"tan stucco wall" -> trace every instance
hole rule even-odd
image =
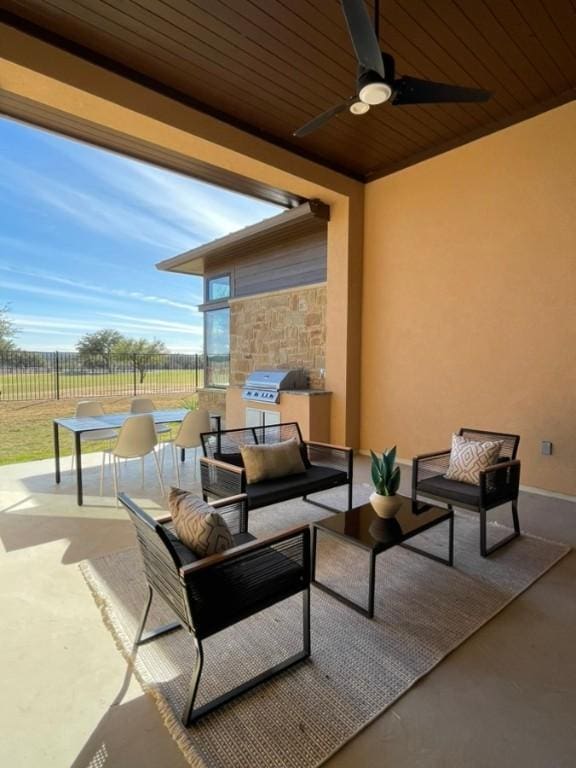
[[[357,446],[359,435],[359,337],[364,185],[156,93],[0,23],[0,105],[3,91],[15,97],[22,97],[92,122],[100,126],[144,140],[306,198],[319,199],[330,206],[330,219],[327,230],[327,286],[326,387],[333,392],[330,434],[334,442]]]
[[[230,384],[243,385],[247,374],[256,369],[275,368],[304,368],[309,374],[310,386],[315,389],[324,389],[324,377],[320,371],[325,368],[326,313],[326,296],[327,290],[325,285],[317,285],[230,300]]]
[[[449,445],[451,431],[462,425],[520,433],[521,483],[567,494],[576,494],[576,103],[572,103],[371,184],[366,188],[362,364],[361,447],[379,449],[397,443],[402,458]],[[540,440],[552,440],[555,453],[550,457],[540,456]]]

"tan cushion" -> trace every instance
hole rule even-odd
[[[170,511],[178,538],[200,558],[206,557],[213,554],[218,554],[234,546],[233,536],[223,517],[199,497],[181,489],[171,488],[168,499]]]
[[[304,473],[306,469],[302,457],[299,441],[293,438],[287,441],[265,445],[242,445],[240,449],[246,473],[246,480],[248,484],[258,483],[263,480],[282,477],[293,474]]]
[[[470,439],[454,434],[452,438],[452,445],[448,470],[445,478],[479,486],[479,472],[496,463],[504,441],[488,441],[482,442]]]

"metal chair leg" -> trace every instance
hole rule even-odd
[[[287,659],[270,668],[212,700],[194,709],[194,705],[199,685],[203,664],[203,652],[201,642],[193,635],[196,651],[196,655],[187,703],[184,709],[182,719],[185,726],[189,726],[210,712],[244,694],[283,671],[300,662],[310,656],[310,625],[309,616],[310,598],[309,588],[304,592],[303,615],[304,622],[303,631],[303,649]]]
[[[132,656],[138,647],[148,643],[184,627],[179,621],[174,621],[151,630],[144,634],[145,627],[153,597],[153,588],[148,584],[148,596],[133,644],[132,649]]]
[[[487,539],[487,532],[486,528],[487,524],[486,517],[486,509],[480,509],[480,550],[482,558],[487,556],[487,549],[486,545]]]
[[[141,618],[137,631],[133,644],[132,652],[134,652],[140,643],[146,622],[151,605],[153,597],[153,591],[149,584],[148,587],[148,597]]]
[[[163,496],[165,495],[165,491],[159,462],[158,457],[155,451],[151,451],[153,456],[156,468],[160,487],[162,495]]]
[[[517,499],[511,502],[512,508],[512,514],[514,531],[520,536],[520,528],[518,512],[518,504]]]
[[[193,640],[196,652],[196,654],[187,703],[184,709],[182,719],[185,726],[189,726],[193,720],[193,709],[198,689],[204,661],[202,643],[193,635]]]
[[[310,614],[310,586],[302,593],[303,603],[303,651],[306,656],[310,656],[311,650]]]
[[[511,501],[512,507],[512,515],[514,531],[489,547],[487,545],[487,533],[486,510],[480,510],[480,550],[482,557],[487,557],[521,535],[520,529],[517,505],[517,500]]]
[[[116,506],[120,505],[119,504],[118,499],[118,476],[117,457],[113,455],[113,474],[114,494],[116,501]]]
[[[100,474],[100,496],[104,495],[103,494],[104,476],[105,467],[105,463],[107,452],[103,450],[102,454],[102,458]]]
[[[177,453],[177,448],[175,442],[172,443],[173,453],[173,463],[175,468],[177,481],[177,487],[180,488],[180,474],[178,458]]]

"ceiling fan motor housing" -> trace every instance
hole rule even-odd
[[[392,97],[392,88],[378,73],[368,70],[364,70],[359,73],[358,82],[358,95],[360,100],[365,103],[371,105],[375,105],[383,103]]]
[[[389,54],[382,52],[382,57],[385,76],[383,79],[378,73],[364,67],[360,66],[358,70],[358,94],[361,101],[367,104],[374,105],[382,103],[390,99],[392,95],[395,72],[395,65],[393,57]]]

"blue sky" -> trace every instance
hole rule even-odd
[[[201,302],[202,284],[201,278],[159,272],[153,265],[161,260],[278,213],[278,207],[36,129],[0,117],[0,305],[9,304],[11,318],[20,332],[15,341],[19,347],[29,350],[73,350],[79,336],[103,328],[115,328],[129,337],[161,338],[173,352],[196,352],[202,349],[202,317],[195,307]]]

